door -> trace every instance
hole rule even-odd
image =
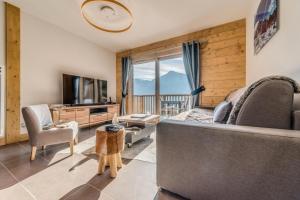
[[[149,62],[137,63],[133,65],[133,113],[138,113],[155,114],[156,112],[156,61],[151,61]]]
[[[159,64],[159,81],[160,87],[159,85],[160,97],[160,115],[166,118],[171,117],[177,115],[182,112],[186,111],[190,109],[191,98],[190,94],[191,92],[187,77],[185,70],[182,56],[176,56],[178,57],[173,57],[162,59],[160,59]]]
[[[190,94],[191,92],[185,70],[182,56],[163,58],[147,62],[133,64],[133,113],[159,114],[165,117],[168,117],[176,115],[189,109],[191,104],[191,98]]]

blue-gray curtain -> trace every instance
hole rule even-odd
[[[190,87],[192,92],[190,93],[192,94],[197,92],[195,92],[200,86],[200,43],[196,41],[192,41],[194,42],[183,43],[182,47],[183,53],[183,58],[185,69]],[[192,102],[192,108],[199,106],[199,93],[193,95]]]
[[[122,93],[121,110],[121,115],[126,115],[126,100],[128,87],[128,83],[129,77],[131,73],[132,66],[132,62],[130,57],[123,57],[122,60]]]

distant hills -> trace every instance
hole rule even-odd
[[[160,77],[160,94],[166,95],[167,94],[190,94],[190,89],[186,75],[184,74],[173,71],[169,71],[168,73]],[[134,79],[134,95],[154,95],[155,93],[155,80],[150,80]]]

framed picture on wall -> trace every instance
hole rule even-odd
[[[254,28],[254,54],[258,54],[263,47],[267,44],[276,33],[278,31],[279,27],[279,0],[261,0],[255,17]]]

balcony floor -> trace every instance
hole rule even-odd
[[[107,169],[104,175],[97,175],[97,156],[93,153],[95,139],[94,135],[95,129],[85,129],[80,132],[79,139],[80,143],[75,148],[75,152],[73,156],[69,156],[69,150],[67,145],[56,145],[47,147],[45,151],[39,150],[35,161],[29,162],[30,147],[27,142],[0,147],[0,199],[36,199],[40,200],[49,199],[89,199],[94,200],[98,199],[107,200],[168,200],[175,200],[180,198],[172,194],[159,190],[156,185],[156,168],[155,163],[143,161],[135,159],[123,159],[124,167],[118,171],[118,176],[114,179],[109,178],[109,172]]]

